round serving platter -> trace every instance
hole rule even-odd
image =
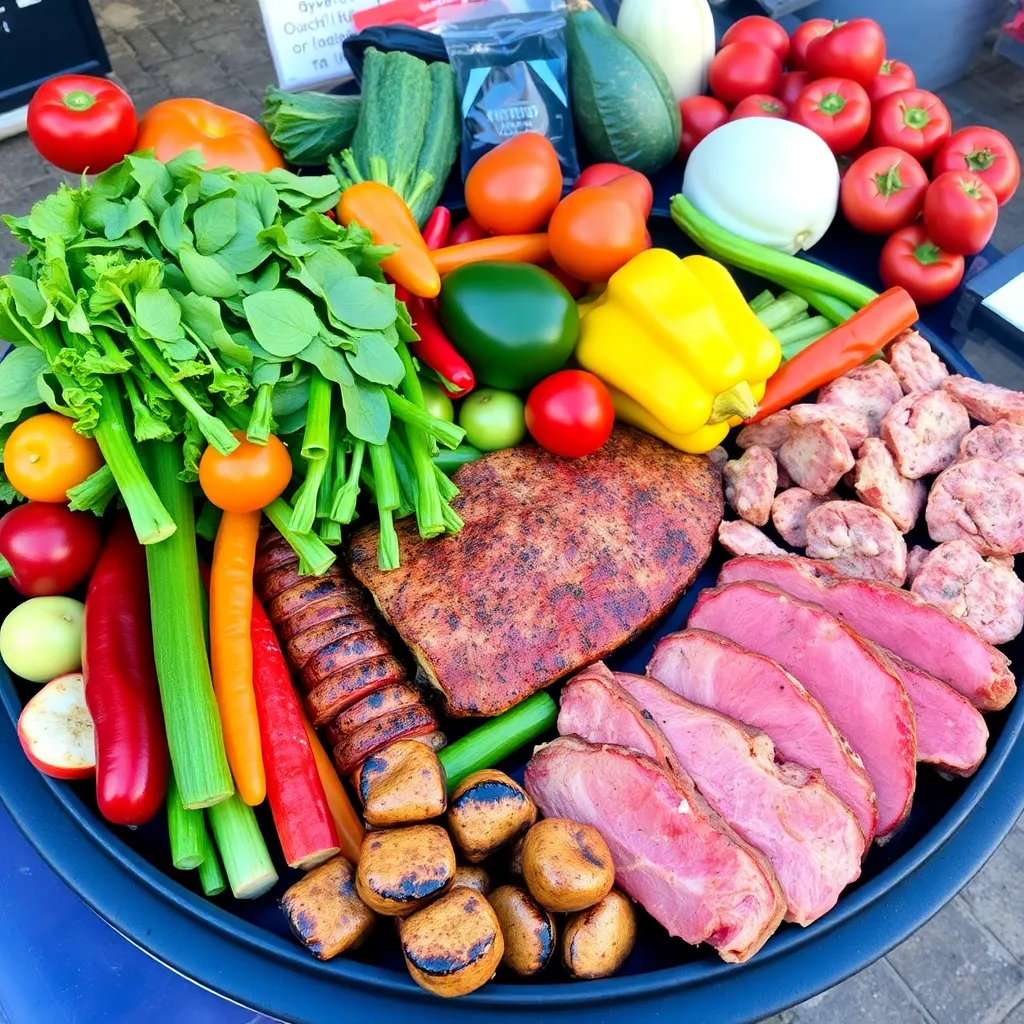
[[[499,980],[456,1002],[444,1002],[426,994],[411,981],[386,922],[356,955],[321,964],[291,937],[275,900],[298,875],[279,864],[281,883],[258,901],[208,900],[185,884],[187,877],[171,868],[163,817],[139,830],[114,829],[97,814],[89,783],[62,783],[39,774],[22,754],[14,726],[30,687],[0,668],[0,698],[7,713],[0,722],[0,801],[41,856],[94,911],[134,944],[193,981],[238,1003],[294,1024],[321,1024],[371,1011],[377,1019],[390,1020],[413,1010],[424,1022],[454,1016],[466,1021],[515,1020],[533,1012],[566,1021],[615,1022],[682,1010],[703,1022],[741,1022],[765,1017],[835,984],[891,949],[949,901],[984,863],[1024,809],[1024,702],[1016,700],[1003,712],[987,716],[991,736],[988,756],[973,779],[948,781],[922,766],[910,821],[887,846],[871,848],[860,882],[846,891],[833,911],[807,929],[785,924],[749,963],[725,965],[706,947],[693,950],[645,916],[633,954],[618,977],[593,982],[569,984],[556,968],[539,982],[512,984]],[[661,623],[607,659],[614,669],[643,672],[656,640],[682,627],[700,589],[713,586],[724,555],[717,549],[691,588]],[[922,331],[953,372],[979,376],[955,349],[927,330]],[[686,240],[662,221],[655,232],[657,242],[682,249]],[[1004,648],[1011,660],[1024,659],[1024,635]],[[529,754],[524,751],[502,767],[519,777]],[[268,815],[262,807],[265,835],[274,834]]]

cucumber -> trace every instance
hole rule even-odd
[[[663,168],[675,157],[680,143],[681,123],[679,108],[664,72],[647,52],[620,33],[595,10],[589,0],[570,0],[566,31],[572,108],[577,127],[596,161],[619,163],[646,174],[652,174]]]
[[[429,65],[429,74],[432,86],[429,118],[426,125],[424,141],[411,187],[406,198],[411,211],[422,229],[437,203],[456,159],[459,143],[459,114],[454,71],[449,63],[436,62]]]

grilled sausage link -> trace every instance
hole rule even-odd
[[[436,747],[444,743],[437,718],[419,690],[409,680],[407,669],[395,655],[382,621],[364,588],[337,563],[321,576],[299,576],[299,558],[276,529],[265,527],[260,536],[254,575],[256,590],[272,623],[290,667],[304,688],[307,711],[315,727],[323,729],[339,772],[344,776],[355,770],[363,760],[400,738],[420,738]]]

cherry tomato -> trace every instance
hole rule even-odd
[[[512,137],[481,157],[469,172],[465,184],[466,205],[470,215],[479,226],[492,234],[503,235],[528,234],[542,230],[558,204],[562,189],[562,174],[557,153],[552,144],[545,136],[535,132],[527,132]]]
[[[995,227],[998,214],[998,202],[992,189],[976,174],[970,172],[948,171],[938,176],[929,186],[925,195],[923,210],[924,226],[933,242],[946,251],[965,255],[980,252],[990,240]]]
[[[639,209],[617,189],[601,186],[585,188],[570,193],[559,205],[550,219],[548,237],[552,259],[569,275],[581,281],[592,283],[607,281],[618,269],[643,250],[646,221]]]
[[[843,178],[840,192],[842,210],[848,222],[859,231],[871,234],[888,234],[913,222],[919,215],[929,183],[927,173],[915,158],[895,147],[884,147],[871,150],[858,158],[851,166]]]
[[[3,452],[4,469],[11,485],[21,494],[34,501],[65,504],[68,500],[66,492],[83,481],[102,466],[103,460],[96,442],[77,433],[70,418],[50,412],[33,416],[17,426],[8,439]]]
[[[887,96],[893,93],[916,87],[916,78],[912,69],[908,64],[898,61],[886,59],[882,63],[879,71],[865,88],[873,105],[877,104]]]
[[[463,244],[472,241],[476,241],[488,237],[488,233],[475,222],[471,217],[467,217],[453,228],[449,236],[448,245],[451,246]]]
[[[818,36],[809,43],[805,57],[807,70],[816,78],[835,77],[850,79],[867,88],[878,73],[885,58],[885,37],[879,24],[870,18],[857,18],[844,23],[837,24],[831,31]]]
[[[790,48],[787,62],[790,69],[798,71],[807,69],[806,56],[807,50],[812,41],[823,35],[831,32],[834,27],[834,22],[826,18],[814,18],[803,22],[794,30],[790,37]]]
[[[895,231],[882,248],[879,267],[880,276],[886,288],[903,287],[919,307],[942,301],[955,290],[963,278],[965,267],[964,256],[943,250],[932,241],[921,224],[913,224]]]
[[[765,117],[785,119],[788,113],[788,107],[783,101],[772,96],[761,94],[755,94],[740,101],[731,114],[730,122],[747,117]]]
[[[950,134],[951,120],[947,108],[937,96],[924,90],[910,89],[891,94],[880,101],[875,108],[871,127],[873,143],[877,146],[893,146],[902,149],[923,162],[932,157]]]
[[[783,74],[778,91],[778,98],[783,101],[787,108],[792,108],[802,91],[811,81],[810,73],[804,71],[791,71]]]
[[[721,101],[709,96],[693,96],[679,102],[682,124],[682,130],[680,147],[678,153],[680,160],[685,160],[700,141],[714,130],[729,121],[729,110]]]
[[[562,370],[539,382],[531,391],[526,404],[526,427],[537,443],[554,454],[567,458],[577,458],[591,454],[603,446],[611,435],[615,414],[611,397],[605,384],[593,374],[579,370]]]
[[[867,133],[871,119],[871,108],[866,92],[859,84],[849,79],[824,78],[813,82],[802,91],[790,114],[790,119],[810,129],[820,136],[836,155],[847,152],[859,144]]]
[[[292,463],[285,445],[275,436],[271,435],[266,445],[260,446],[246,440],[244,431],[231,431],[240,442],[239,446],[227,456],[221,454],[212,447],[206,449],[200,461],[199,482],[206,497],[217,507],[229,512],[249,512],[264,508],[282,493],[291,479]]]
[[[599,163],[586,168],[579,176],[573,185],[573,190],[594,186],[609,186],[619,189],[638,206],[646,220],[650,215],[653,204],[653,189],[648,178],[641,173],[624,166],[612,163]]]
[[[774,95],[779,85],[782,74],[782,65],[777,55],[771,50],[756,43],[743,41],[729,44],[721,49],[709,65],[708,74],[709,87],[714,96],[731,108],[746,97],[758,93]]]
[[[728,28],[722,37],[721,43],[722,47],[735,42],[752,42],[772,50],[782,63],[786,62],[790,47],[789,37],[785,29],[777,22],[767,17],[759,15],[751,15],[739,19]]]
[[[1012,143],[998,131],[985,127],[967,127],[953,134],[944,142],[935,156],[932,167],[934,177],[951,170],[970,171],[985,181],[993,191],[1000,205],[1004,204],[1012,197],[1018,186],[1020,178],[1020,163]]]

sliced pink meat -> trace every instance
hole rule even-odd
[[[695,628],[665,636],[655,648],[646,672],[682,697],[715,710],[769,735],[780,757],[820,771],[825,782],[854,813],[868,843],[873,839],[878,819],[874,787],[861,761],[836,729],[822,707],[791,674],[769,658],[746,649],[721,636]]]
[[[958,461],[965,461],[972,458],[981,457],[1003,464],[1019,474],[1024,475],[1024,425],[1002,420],[989,426],[982,425],[975,428],[962,439],[959,450]]]
[[[905,582],[907,549],[904,538],[890,518],[878,510],[854,501],[832,501],[811,510],[807,518],[806,532],[807,538],[806,552],[809,557],[827,561],[838,571],[848,576],[878,580],[900,586]]]
[[[838,427],[829,420],[821,420],[792,430],[790,436],[778,450],[778,462],[798,485],[818,495],[827,494],[854,465],[854,458],[848,443]]]
[[[917,479],[940,472],[956,460],[961,440],[970,432],[970,421],[965,408],[945,391],[931,391],[907,395],[894,405],[885,416],[880,427],[881,437],[889,446],[900,474],[911,479]]]
[[[870,436],[877,436],[881,421],[892,405],[902,397],[903,391],[898,378],[890,366],[882,360],[877,360],[852,370],[821,388],[818,395],[818,403],[824,405],[841,406],[859,413],[867,420]]]
[[[717,533],[719,541],[726,550],[735,555],[744,554],[785,554],[785,550],[775,543],[759,529],[744,520],[723,521],[719,525]]]
[[[964,405],[972,418],[985,424],[993,424],[1000,420],[1006,420],[1019,424],[1024,424],[1024,393],[1008,389],[959,375],[953,375],[942,381],[942,387]]]
[[[889,363],[896,375],[905,394],[937,390],[949,375],[947,368],[928,343],[916,330],[906,330],[888,348],[887,356]]]
[[[837,405],[809,404],[797,404],[790,408],[791,422],[794,428],[827,420],[837,427],[843,435],[852,451],[856,451],[863,442],[870,434],[870,426],[865,416],[858,411]]]
[[[907,575],[906,584],[910,585],[915,578],[931,550],[920,545],[916,545],[908,550],[907,565]]]
[[[1005,465],[985,458],[974,458],[953,465],[938,476],[931,488],[925,514],[929,534],[934,541],[964,540],[984,555],[1013,555],[1024,552],[1024,478]]]
[[[739,557],[726,562],[719,575],[719,585],[745,580],[757,580],[774,586],[800,599],[820,605],[864,636],[952,686],[982,711],[998,710],[1006,706],[1017,691],[1007,656],[986,642],[961,621],[929,605],[907,591],[875,581],[849,579],[836,572],[829,564],[789,554],[784,557]]]
[[[778,476],[775,458],[770,449],[760,446],[750,446],[739,459],[729,461],[722,467],[726,501],[740,517],[756,526],[764,526],[769,518]]]
[[[853,488],[863,503],[884,513],[893,521],[900,532],[905,534],[913,528],[927,500],[927,488],[922,481],[908,479],[900,474],[891,452],[885,442],[877,438],[868,438],[860,448],[854,470]]]
[[[985,640],[993,644],[1007,643],[1018,635],[1024,627],[1024,584],[1012,570],[983,558],[973,546],[962,541],[949,541],[941,544],[929,553],[911,587],[911,591],[928,603],[967,623]]]
[[[798,600],[776,588],[757,582],[742,582],[701,592],[687,625],[716,632],[773,659],[794,675],[825,709],[835,725],[861,759],[875,787],[878,807],[877,837],[882,840],[892,835],[908,817],[916,781],[916,743],[913,710],[900,682],[887,663],[883,652],[821,607]]]
[[[755,445],[768,448],[774,452],[788,439],[791,431],[791,418],[789,409],[783,409],[766,417],[757,423],[744,426],[735,439],[737,444],[741,449],[746,449]]]
[[[743,841],[712,808],[683,773],[672,773],[652,759],[619,746],[591,744],[577,737],[561,737],[538,749],[525,770],[525,788],[546,817],[561,817],[597,827],[609,846],[615,866],[616,883],[669,931],[694,946],[707,941],[726,962],[743,962],[756,953],[780,924],[787,905],[765,856]]]
[[[914,708],[919,762],[930,764],[941,772],[965,777],[974,773],[984,759],[989,734],[983,716],[969,701],[946,684],[890,652],[888,658]]]
[[[837,500],[837,496],[833,493],[822,496],[815,495],[803,488],[792,487],[776,495],[771,512],[772,523],[779,535],[791,546],[803,548],[807,545],[806,527],[807,517],[812,510],[829,501]]]

